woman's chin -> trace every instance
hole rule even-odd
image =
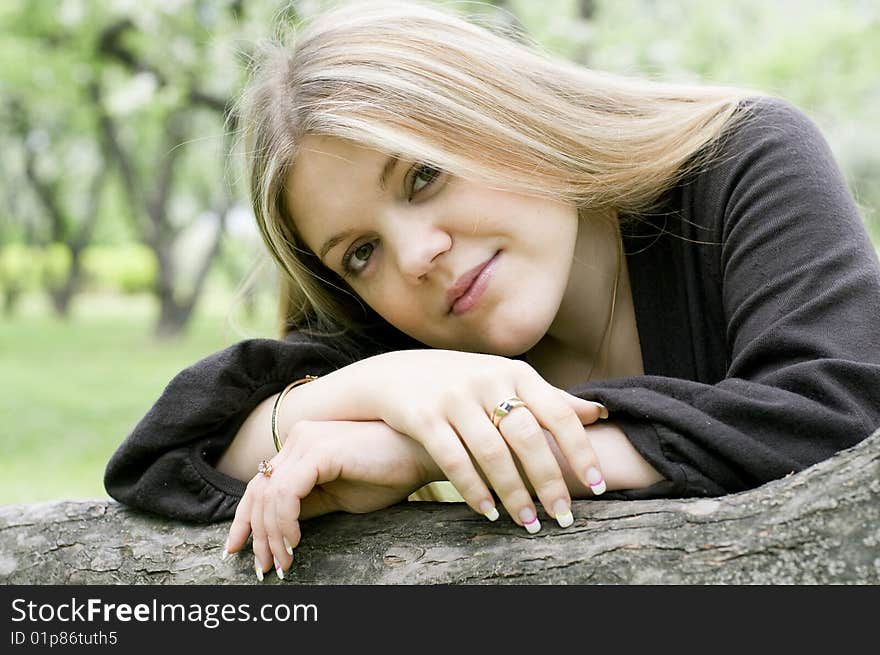
[[[508,338],[501,340],[480,339],[476,341],[470,340],[466,343],[461,341],[426,344],[433,348],[510,357],[518,356],[528,351],[533,345],[532,340],[519,340]],[[540,340],[535,338],[534,342]]]
[[[522,355],[536,345],[544,336],[549,326],[539,321],[524,322],[521,318],[517,320],[498,320],[492,324],[465,334],[448,335],[422,335],[422,339],[413,333],[412,336],[428,346],[434,348],[496,355],[510,357]]]
[[[528,351],[541,340],[545,332],[533,329],[501,330],[496,334],[487,335],[483,352],[501,356],[512,357],[518,356]]]

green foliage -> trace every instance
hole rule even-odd
[[[42,258],[37,250],[20,244],[11,244],[0,249],[0,287],[27,290],[37,289],[41,285],[42,273]]]
[[[158,268],[155,256],[149,248],[140,244],[129,243],[111,246],[91,246],[83,253],[83,264],[90,288],[99,290],[119,292],[129,294],[149,291],[154,287]]]
[[[40,261],[43,274],[43,279],[46,284],[51,287],[55,287],[62,283],[68,277],[71,266],[72,260],[70,249],[67,244],[61,243],[53,243],[40,250],[35,250],[35,260]]]
[[[86,248],[81,255],[86,286],[91,290],[115,293],[132,294],[150,291],[154,287],[158,268],[154,254],[145,246],[134,242],[116,245],[97,245]],[[59,284],[67,277],[71,263],[70,249],[66,244],[54,243],[45,247],[10,244],[0,249],[0,286],[7,286],[25,290],[35,290],[47,285],[53,286]]]

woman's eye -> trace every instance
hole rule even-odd
[[[368,263],[375,247],[372,242],[366,242],[350,250],[345,256],[343,262],[343,270],[346,275],[351,274],[357,275],[362,272]]]
[[[427,164],[420,164],[413,167],[413,172],[411,176],[411,182],[410,186],[411,190],[409,197],[410,201],[418,193],[432,184],[441,173],[439,169]]]

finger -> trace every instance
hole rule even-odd
[[[267,491],[263,506],[263,519],[267,537],[267,541],[272,560],[272,565],[278,578],[283,579],[283,571],[289,567],[290,563],[288,554],[284,545],[283,535],[279,525],[276,510],[281,482],[274,477],[267,484]]]
[[[571,408],[581,421],[581,425],[590,425],[600,419],[607,419],[609,415],[608,409],[601,403],[580,398],[561,389],[556,389],[565,404]]]
[[[252,496],[250,487],[248,487],[241,499],[236,509],[234,518],[228,532],[226,541],[223,552],[222,559],[226,559],[228,555],[240,551],[245,545],[251,532],[250,521],[252,502]]]
[[[293,559],[293,551],[301,541],[301,528],[300,521],[315,515],[313,504],[304,514],[303,501],[317,495],[322,498],[326,496],[317,485],[326,483],[339,478],[339,465],[326,456],[326,448],[313,441],[310,446],[301,448],[308,451],[305,455],[291,450],[290,464],[285,466],[278,481],[279,488],[276,494],[276,521],[281,537],[281,551],[273,549],[286,571]]]
[[[560,402],[558,394],[552,392],[555,388],[549,387],[542,382],[533,386],[527,382],[521,383],[520,390],[523,396],[529,398],[528,407],[541,425],[549,431],[573,472],[581,482],[591,489],[594,495],[599,495],[605,492],[605,484],[599,460],[584,429],[584,425],[591,425],[594,421],[584,423],[582,415],[573,410],[572,404],[568,402]]]
[[[307,452],[314,441],[317,426],[312,422],[301,421],[295,424],[288,433],[282,449],[276,458],[276,470],[273,476],[272,517],[273,530],[269,533],[269,541],[273,556],[277,576],[282,580],[284,571],[289,569],[293,561],[293,550],[301,541],[300,518],[300,497],[308,494],[307,488],[314,483],[314,478],[303,485],[298,477],[303,474],[298,464],[303,452]]]
[[[527,406],[515,408],[498,422],[498,429],[517,457],[527,478],[531,483],[535,493],[547,512],[563,527],[568,527],[572,522],[570,494],[557,460],[538,421]]]
[[[465,501],[472,509],[493,521],[499,517],[492,494],[477,470],[471,457],[458,434],[448,422],[444,420],[422,422],[419,440],[425,449]]]
[[[272,557],[272,565],[278,578],[283,579],[283,572],[289,568],[291,563],[292,548],[288,548],[288,541],[284,534],[282,516],[284,506],[288,500],[289,479],[293,459],[291,455],[293,435],[285,443],[285,447],[271,460],[272,470],[271,478],[265,481],[266,490],[263,508],[263,518],[268,546]]]
[[[283,571],[288,570],[293,561],[293,550],[299,543],[301,539],[300,523],[301,513],[301,500],[292,490],[295,484],[290,478],[295,475],[295,471],[291,471],[289,475],[285,473],[277,480],[278,488],[273,498],[275,519],[278,536],[276,541],[270,543],[277,562]]]
[[[271,550],[268,545],[266,528],[264,523],[265,479],[256,479],[252,481],[255,491],[251,511],[252,550],[254,554],[254,570],[258,580],[262,582],[265,572],[271,568],[272,560]]]
[[[540,528],[535,505],[530,492],[516,463],[513,453],[509,444],[494,426],[482,408],[476,407],[472,411],[464,410],[453,418],[455,425],[467,447],[512,519],[531,533],[537,532]]]

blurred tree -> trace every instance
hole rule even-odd
[[[70,251],[70,273],[78,274],[80,250],[94,232],[101,187],[109,171],[120,183],[109,184],[110,194],[124,197],[122,215],[107,215],[108,220],[128,219],[127,234],[148,246],[157,262],[154,288],[159,308],[155,334],[165,337],[176,335],[185,327],[203,291],[209,270],[219,251],[228,212],[236,200],[235,188],[224,176],[235,125],[229,109],[244,72],[234,50],[239,39],[246,40],[255,31],[242,12],[246,2],[183,0],[163,3],[105,2],[66,0],[61,3],[38,3],[10,0],[0,7],[0,25],[9,37],[0,44],[3,78],[0,94],[15,111],[15,131],[25,159],[24,172],[45,218],[47,241],[62,240]],[[268,1],[252,12],[263,28],[280,3]],[[52,295],[64,307],[76,286],[75,281],[61,284]],[[91,200],[79,212],[68,189]],[[81,160],[73,167],[65,155],[78,147]],[[91,143],[90,153],[80,146]],[[34,135],[51,136],[34,141]]]
[[[4,170],[9,172],[3,194],[10,211],[10,218],[3,235],[5,243],[16,241],[30,247],[27,265],[21,249],[11,251],[5,256],[3,281],[6,313],[11,312],[16,298],[37,267],[56,314],[63,317],[68,314],[73,296],[80,288],[83,276],[82,254],[93,238],[106,176],[103,148],[96,138],[94,117],[85,111],[73,80],[87,71],[77,68],[75,58],[55,55],[56,43],[45,39],[40,26],[24,22],[17,6],[5,3],[0,20],[10,33],[1,43],[3,82],[0,86],[0,106],[4,108],[2,124],[14,161],[4,161]]]
[[[50,296],[53,308],[58,316],[66,318],[69,312],[71,300],[82,284],[83,271],[82,254],[91,241],[99,214],[99,205],[106,177],[106,148],[102,148],[101,160],[86,187],[84,203],[77,203],[68,198],[71,176],[60,174],[57,170],[49,175],[41,172],[38,159],[48,148],[39,144],[39,132],[32,124],[30,114],[20,99],[13,96],[6,98],[6,106],[15,134],[21,139],[25,175],[48,222],[48,234],[43,238],[35,238],[32,230],[28,244],[45,246],[52,244],[55,252],[60,253],[61,266],[47,266],[43,268],[44,285]],[[48,140],[55,143],[70,141],[61,135]],[[64,130],[68,127],[62,123],[57,129]]]
[[[96,36],[95,48],[98,61],[109,67],[115,64],[130,76],[128,83],[150,87],[150,96],[170,91],[171,99],[152,103],[151,112],[152,143],[145,144],[141,134],[130,130],[126,135],[120,127],[120,117],[113,115],[104,79],[89,84],[89,93],[112,158],[120,172],[138,237],[153,251],[159,265],[155,287],[160,309],[156,332],[159,337],[173,337],[182,330],[192,314],[203,288],[211,264],[219,249],[227,213],[232,203],[219,174],[216,179],[214,198],[199,198],[215,217],[215,228],[197,264],[189,290],[183,290],[173,248],[187,222],[176,225],[172,217],[175,186],[183,176],[178,174],[185,143],[196,135],[194,115],[198,109],[205,108],[223,117],[230,103],[225,97],[213,95],[199,87],[198,69],[204,62],[199,48],[189,40],[186,45],[191,58],[187,66],[181,66],[171,75],[162,70],[162,60],[150,60],[158,54],[134,38],[126,41],[128,35],[138,36],[134,19],[126,16],[105,24]]]
[[[21,146],[19,138],[9,138],[8,130],[3,130],[0,134],[0,177],[4,182],[0,187],[0,201],[3,205],[0,209],[0,287],[3,317],[8,318],[13,316],[26,286],[27,277],[24,273],[25,264],[20,248],[15,248],[12,244],[33,241],[33,231],[32,222],[25,219],[29,214],[28,203],[22,194],[13,192],[23,181],[23,173],[19,164],[22,157],[18,156]],[[3,123],[8,122],[8,116],[0,112],[4,119]]]

